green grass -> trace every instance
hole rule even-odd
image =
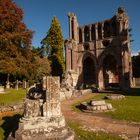
[[[122,94],[125,94],[126,98],[127,99],[121,100],[106,100],[106,102],[111,103],[113,107],[114,109],[115,107],[115,111],[105,112],[99,114],[106,114],[104,115],[109,116],[114,119],[122,120],[126,120],[130,122],[140,122],[140,91],[137,91],[136,90],[132,91],[125,92]],[[103,94],[98,94],[94,96],[94,97],[87,100],[85,101],[90,101],[91,99],[96,100],[100,100],[104,98],[107,94],[101,93]],[[79,109],[75,107],[77,106],[81,103],[79,102],[75,104],[72,107],[74,111],[79,111]]]
[[[88,131],[83,129],[80,125],[70,122],[68,122],[69,127],[74,131],[76,136],[78,140],[122,140],[122,138],[120,138],[120,137],[109,134],[106,134],[102,132],[96,132],[96,133],[92,131]]]
[[[21,89],[16,90],[14,89],[10,89],[6,90],[6,93],[4,94],[0,94],[0,105],[5,105],[15,103],[22,101],[22,100],[25,96],[26,94],[25,90]]]

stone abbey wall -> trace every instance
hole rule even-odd
[[[77,89],[83,89],[92,87],[96,87],[99,89],[106,89],[110,87],[118,87],[122,89],[127,89],[131,86],[132,82],[132,69],[131,54],[130,45],[129,24],[128,15],[123,7],[119,7],[117,12],[112,18],[99,22],[82,26],[79,26],[76,15],[73,13],[68,13],[69,23],[69,39],[65,41],[66,59],[66,71],[75,71],[78,76],[77,82],[76,80],[77,85]]]

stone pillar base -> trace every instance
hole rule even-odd
[[[11,135],[8,139],[9,140],[72,140],[76,139],[73,137],[75,137],[73,132],[72,131],[69,127],[55,128],[52,127],[52,128],[49,129],[51,130],[47,129],[43,129],[39,128],[41,129],[24,130],[20,130],[20,129],[16,131],[15,137],[14,139]]]
[[[62,127],[64,128],[50,128],[50,130],[41,129],[40,127],[40,129],[26,130],[18,130],[16,133],[15,140],[57,140],[55,139],[60,140],[74,140],[74,135],[70,128],[66,127]]]

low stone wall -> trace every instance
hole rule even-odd
[[[0,113],[9,112],[13,111],[14,112],[23,112],[24,108],[23,110],[24,107],[23,102],[20,102],[20,103],[8,105],[0,105]]]
[[[74,97],[78,97],[92,92],[92,90],[90,89],[86,89],[84,90],[61,90],[60,93],[60,99],[61,101],[69,99]]]
[[[81,95],[87,94],[93,91],[89,90],[91,89],[87,89],[85,90],[80,90],[68,91],[62,92],[61,90],[60,95],[60,97],[61,101],[65,100],[75,97],[83,96]],[[16,112],[23,112],[24,110],[24,102],[19,102],[21,103],[12,104],[8,105],[0,104],[0,113],[9,112],[13,112],[11,111]]]

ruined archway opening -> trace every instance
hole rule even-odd
[[[84,34],[85,42],[89,42],[90,36],[89,31],[89,27],[86,26],[84,29]]]
[[[103,63],[103,70],[104,84],[105,89],[111,88],[115,88],[119,87],[119,80],[118,67],[117,62],[114,56],[112,55],[108,55],[104,58]]]
[[[104,31],[104,38],[109,37],[110,37],[110,25],[108,21],[107,20],[104,24],[104,29],[103,27]]]
[[[79,43],[83,42],[82,41],[82,31],[83,30],[79,29]]]
[[[96,76],[95,69],[95,65],[93,61],[90,57],[88,57],[84,60],[83,65],[83,87],[84,89],[88,88],[92,88],[95,87],[96,83]]]

